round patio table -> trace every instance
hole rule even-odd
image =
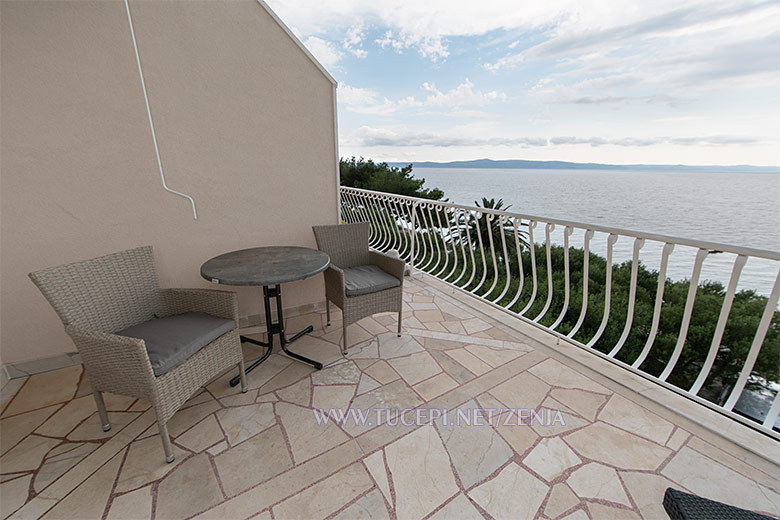
[[[313,331],[311,325],[287,339],[285,332],[280,284],[304,279],[324,271],[330,264],[330,257],[324,252],[304,247],[286,246],[269,246],[239,250],[223,254],[210,259],[201,266],[201,276],[212,283],[224,285],[243,286],[262,286],[267,328],[268,341],[264,342],[241,336],[241,341],[268,348],[265,354],[246,369],[247,374],[268,358],[273,348],[273,334],[278,334],[282,350],[289,356],[312,365],[318,370],[322,368],[321,363],[290,351],[287,346],[302,336]],[[275,298],[277,310],[277,321],[272,323],[270,298]],[[236,386],[240,380],[238,375],[230,381],[231,386]]]

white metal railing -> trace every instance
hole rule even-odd
[[[767,338],[771,326],[778,327],[776,312],[780,290],[780,256],[778,252],[666,236],[396,195],[342,186],[340,193],[342,219],[347,222],[369,221],[371,247],[384,251],[396,249],[414,270],[426,272],[482,300],[616,364],[780,440],[780,434],[772,429],[780,411],[780,391],[775,396],[762,424],[745,417],[733,409],[749,382],[755,379],[754,368]],[[720,375],[713,370],[719,355],[729,350],[722,343],[743,269],[749,260],[759,264],[762,274],[774,280],[754,332],[750,349],[731,373],[728,386],[708,388],[707,381]],[[715,254],[734,257],[730,278],[720,305],[719,316],[705,356],[691,357],[691,348],[685,349],[699,290],[699,282],[705,261]],[[670,307],[665,298],[669,261],[675,247],[696,249],[682,316],[668,316],[663,312]],[[636,316],[638,281],[645,244],[652,245],[659,258],[652,316]],[[613,306],[613,252],[617,240],[633,239],[626,309]],[[592,254],[597,241],[606,261]],[[573,236],[583,248],[573,249]],[[669,333],[669,321],[674,322],[674,334]],[[554,262],[552,252],[563,249]],[[674,374],[685,369],[686,378]],[[576,285],[572,277],[582,278]]]

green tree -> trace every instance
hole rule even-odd
[[[402,168],[390,167],[386,162],[376,163],[369,159],[351,157],[350,159],[340,158],[340,179],[341,185],[351,187],[434,200],[441,200],[444,196],[444,192],[437,188],[429,189],[423,187],[425,180],[416,178],[411,175],[413,168],[412,164]]]

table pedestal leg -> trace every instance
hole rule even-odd
[[[280,339],[281,349],[289,356],[312,365],[317,369],[321,369],[323,365],[321,363],[290,351],[287,346],[295,341],[305,334],[309,333],[313,331],[313,326],[309,326],[294,335],[288,340],[286,337],[284,329],[284,321],[280,285],[277,284],[273,287],[263,286],[263,292],[267,329],[268,343],[241,336],[241,341],[251,343],[255,345],[266,347],[267,350],[262,357],[254,362],[244,370],[247,375],[269,357],[273,348],[273,334],[278,334]],[[276,299],[277,313],[277,323],[271,322],[271,313],[270,300],[272,297]],[[230,380],[230,386],[236,386],[240,381],[239,375]]]

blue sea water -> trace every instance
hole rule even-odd
[[[439,187],[451,202],[470,205],[484,197],[504,200],[512,212],[638,231],[776,251],[780,251],[780,173],[712,173],[681,171],[524,170],[516,169],[440,168],[414,168],[413,176],[426,179],[425,188]],[[763,294],[770,293],[777,274],[777,262],[752,259],[746,264],[738,289],[753,289]],[[700,279],[728,282],[735,256],[730,254],[708,255]],[[668,276],[673,279],[690,278],[696,249],[678,246],[671,255]],[[642,250],[641,259],[650,269],[658,269],[663,244],[648,241]],[[614,261],[618,263],[631,259],[634,239],[622,236],[614,246]],[[592,252],[606,254],[606,234],[597,233],[592,242]],[[552,236],[552,242],[563,243],[563,227],[557,226]],[[570,239],[571,246],[582,247],[582,233],[575,233]],[[535,242],[541,242],[544,237],[544,225],[535,230]]]

